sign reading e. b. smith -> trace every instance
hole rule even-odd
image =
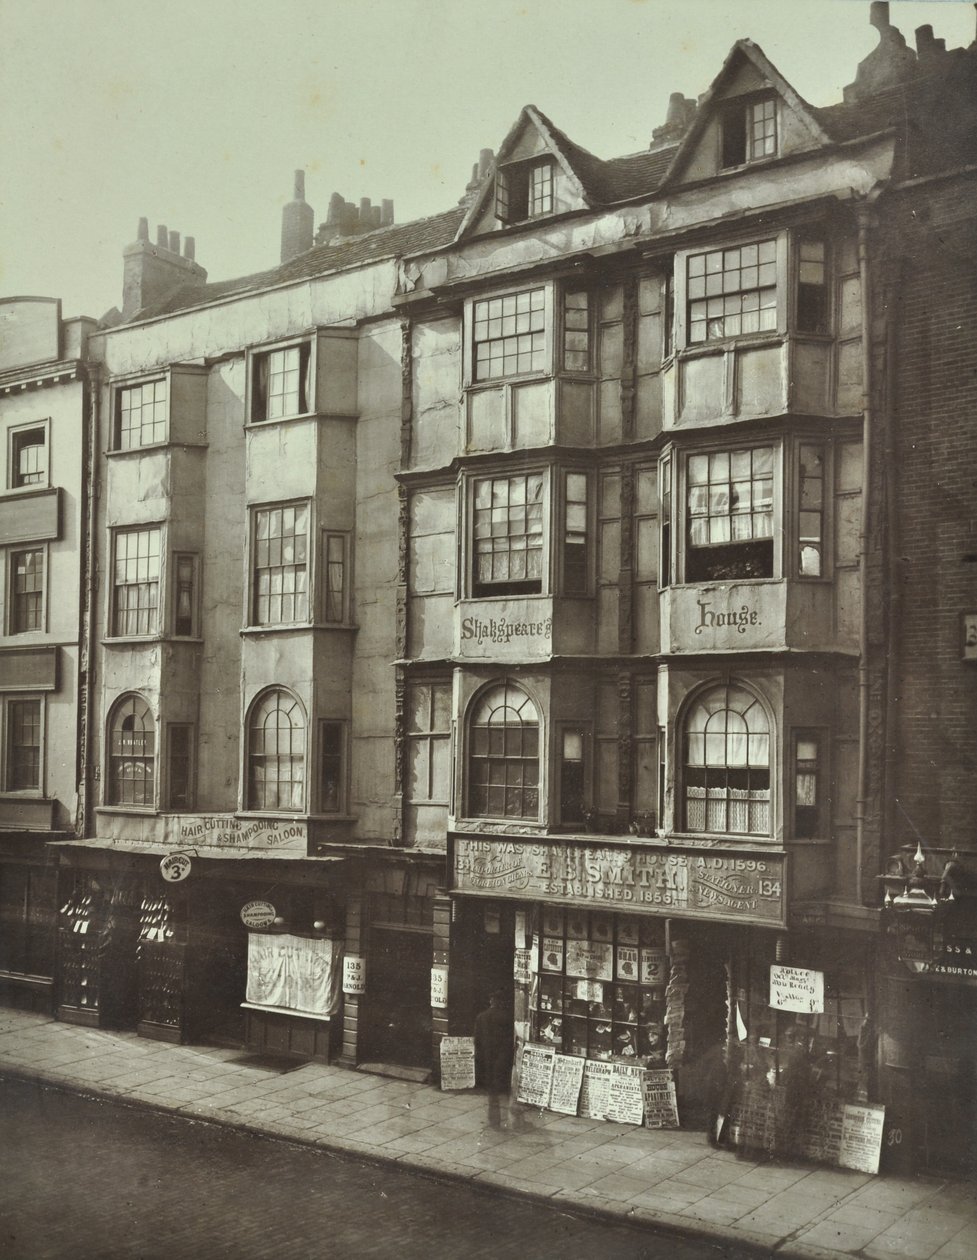
[[[637,846],[458,835],[453,838],[452,892],[586,905],[617,909],[774,924],[785,923],[784,858],[782,853],[733,855],[701,849],[680,850]]]

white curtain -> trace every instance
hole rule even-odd
[[[299,937],[295,935],[250,933],[249,937],[247,1001],[256,1005],[270,1006],[317,1015],[332,1015],[339,1008],[340,980],[341,942],[328,939]]]

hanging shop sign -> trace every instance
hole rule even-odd
[[[924,922],[919,921],[919,916],[908,915],[899,917],[895,929],[899,959],[913,973],[921,973],[930,969],[936,957],[936,953],[932,921],[928,919]]]
[[[440,1074],[442,1091],[471,1089],[475,1087],[475,1047],[473,1038],[460,1036],[450,1037],[446,1036],[441,1039],[440,1048]]]
[[[166,855],[160,862],[160,871],[163,878],[169,882],[180,882],[188,877],[192,868],[192,861],[189,855],[182,853],[174,853]]]
[[[439,1009],[446,1009],[448,1005],[448,967],[436,966],[431,968],[431,984],[430,1003],[432,1008]]]
[[[824,973],[797,967],[770,965],[770,991],[769,1004],[770,1008],[801,1013],[824,1013]]]
[[[768,924],[785,924],[784,854],[728,854],[705,849],[684,849],[547,841],[515,837],[465,835],[453,835],[451,892],[576,904],[591,907],[643,910],[672,915],[693,914],[697,917]]]
[[[260,929],[272,926],[278,912],[272,903],[265,901],[257,900],[246,903],[240,911],[240,916],[244,925],[250,929]]]
[[[347,954],[344,958],[342,987],[345,994],[352,996],[364,995],[366,991],[366,959],[361,956]]]

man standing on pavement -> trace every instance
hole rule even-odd
[[[488,1123],[493,1128],[502,1128],[501,1101],[509,1092],[513,1058],[513,1019],[505,1009],[505,994],[503,990],[497,990],[491,994],[489,1007],[476,1017],[475,1030],[476,1080],[488,1090]]]

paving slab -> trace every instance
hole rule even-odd
[[[977,1187],[968,1182],[935,1177],[879,1177],[780,1161],[759,1162],[707,1147],[702,1134],[685,1130],[650,1130],[518,1108],[519,1127],[489,1129],[485,1093],[443,1093],[434,1087],[313,1062],[281,1073],[240,1062],[243,1052],[225,1048],[165,1046],[130,1034],[84,1029],[25,1013],[1,1011],[0,1016],[0,1070],[100,1097],[176,1112],[326,1148],[336,1155],[402,1166],[432,1176],[471,1182],[500,1192],[559,1203],[568,1210],[714,1238],[720,1246],[756,1249],[758,1254],[833,1260],[845,1254],[871,1260],[900,1256],[908,1260],[969,1260],[977,1254]]]

